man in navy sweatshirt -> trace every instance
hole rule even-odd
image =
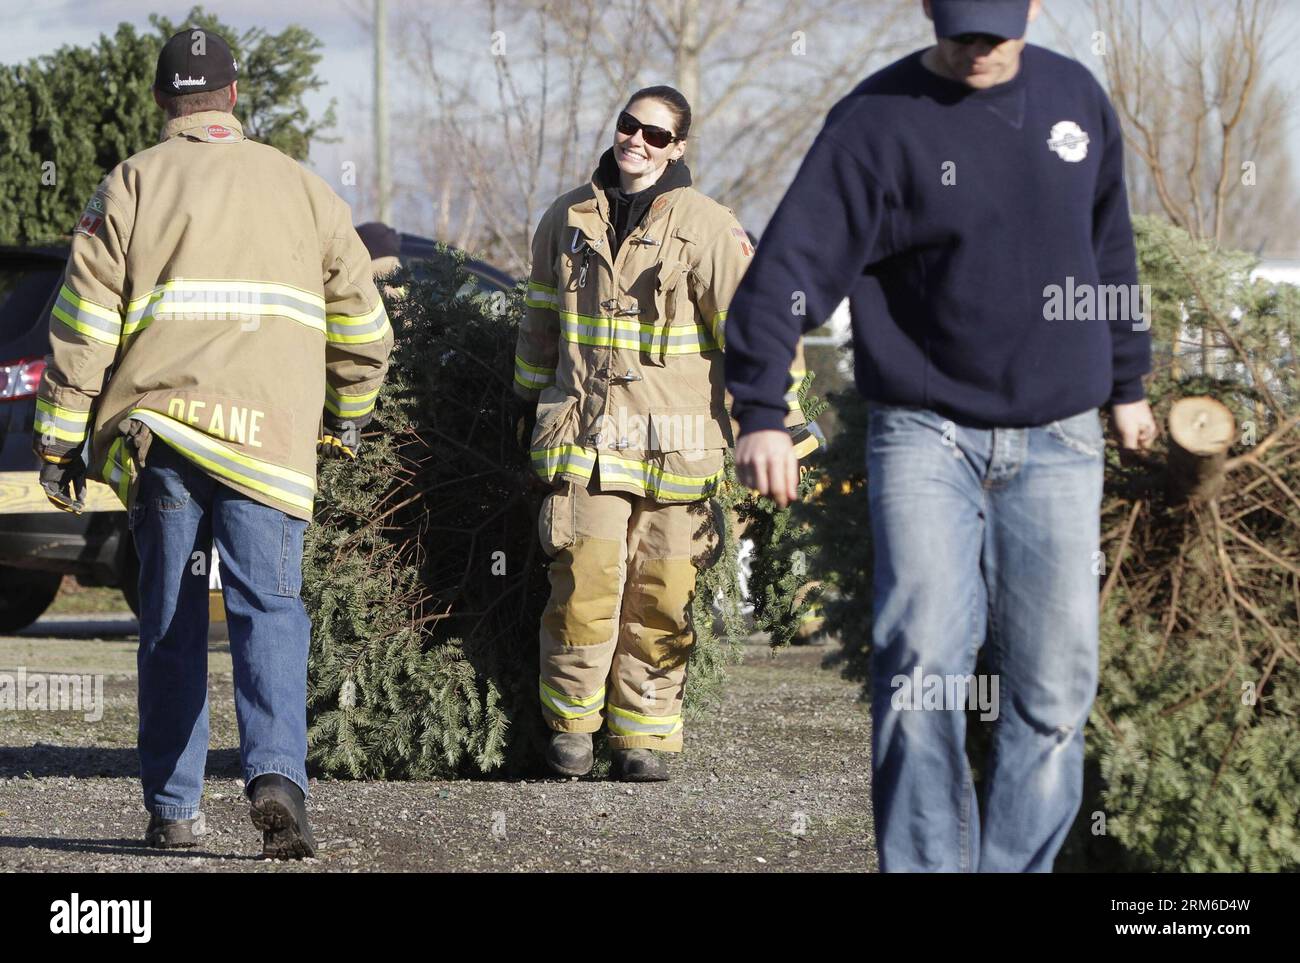
[[[867,469],[874,556],[872,682],[874,807],[883,870],[1048,871],[1080,807],[1085,726],[1098,681],[1099,524],[1104,444],[1099,409],[1106,407],[1122,448],[1147,448],[1157,433],[1141,382],[1151,363],[1123,175],[1122,132],[1103,90],[1083,65],[1021,40],[1041,0],[923,0],[938,41],[872,75],[834,107],[773,218],[729,310],[725,369],[741,434],[736,457],[740,480],[784,505],[796,497],[797,467],[783,423],[790,362],[800,333],[822,324],[846,295],[850,299],[858,390],[871,402]],[[994,726],[981,815],[964,746],[968,707]],[[974,676],[977,652],[987,643],[988,675]]]

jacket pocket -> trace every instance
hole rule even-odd
[[[576,506],[573,491],[573,483],[567,482],[560,487],[548,494],[543,501],[539,512],[538,535],[543,550],[549,557],[554,558],[562,551],[572,545],[575,539],[575,516]]]
[[[537,409],[537,418],[531,441],[531,450],[541,450],[574,438],[576,433],[577,399],[567,395],[558,402],[540,402]]]
[[[699,406],[656,410],[650,413],[647,450],[653,452],[665,452],[726,449],[730,444],[721,422],[725,415],[715,415],[709,406]]]
[[[692,308],[687,277],[691,265],[675,260],[660,261],[657,269],[652,340],[646,355],[650,364],[661,367],[666,365],[675,333],[680,337],[680,326],[694,322],[694,312]]]

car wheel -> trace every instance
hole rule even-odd
[[[57,596],[63,575],[57,573],[0,566],[0,634],[9,634],[25,628],[37,620],[45,611]]]

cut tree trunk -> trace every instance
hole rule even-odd
[[[1172,405],[1168,419],[1169,445],[1167,491],[1172,501],[1206,503],[1220,495],[1224,482],[1227,453],[1235,436],[1235,419],[1227,407],[1213,398],[1198,396],[1180,399]]]

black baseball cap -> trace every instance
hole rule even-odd
[[[931,11],[937,37],[944,38],[967,34],[989,34],[1004,38],[1020,38],[1026,34],[1031,0],[931,0]]]
[[[227,86],[237,79],[238,66],[229,46],[223,38],[214,32],[195,27],[176,33],[164,45],[159,56],[153,89],[162,94],[173,95],[217,90]]]

